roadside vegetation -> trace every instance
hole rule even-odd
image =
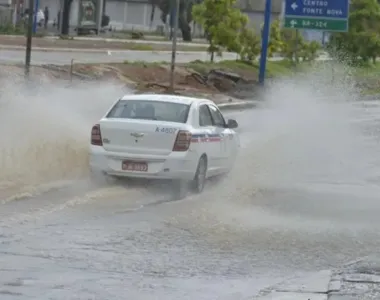
[[[214,61],[215,56],[220,56],[225,51],[234,52],[238,54],[238,60],[248,64],[255,64],[261,51],[261,39],[260,34],[253,31],[249,24],[247,15],[240,10],[236,8],[236,0],[223,0],[217,1],[209,0],[205,0],[201,3],[193,6],[193,19],[205,29],[208,42],[208,51],[211,55],[211,61]],[[318,51],[322,49],[321,45],[316,42],[307,42],[300,33],[298,36],[294,30],[282,28],[279,19],[271,23],[268,55],[270,58],[278,54],[290,61],[296,62],[305,61],[314,61],[318,56]]]
[[[326,62],[316,62],[320,53],[325,50],[334,59],[329,63],[342,65],[346,71],[345,76],[349,75],[354,79],[361,90],[365,93],[377,93],[380,89],[380,80],[378,80],[380,69],[377,64],[380,53],[380,5],[378,0],[352,0],[350,4],[349,29],[348,33],[333,33],[328,44],[324,47],[316,41],[309,42],[304,40],[301,34],[297,34],[295,30],[282,28],[279,21],[272,22],[270,30],[270,40],[268,52],[269,58],[280,54],[285,61],[277,62],[269,61],[267,68],[268,77],[285,75],[314,68],[325,67]],[[228,50],[238,53],[237,61],[233,63],[216,63],[214,67],[226,66],[226,64],[232,69],[249,69],[257,74],[257,60],[261,50],[261,40],[260,33],[254,32],[249,26],[247,16],[239,10],[235,8],[236,0],[205,0],[192,7],[193,19],[205,29],[208,42],[208,51],[211,55],[211,62],[216,55],[221,55],[223,51]],[[209,66],[198,62],[195,66],[197,70],[210,68]]]
[[[377,65],[377,61],[380,54],[380,3],[376,0],[352,0],[350,5],[349,28],[348,33],[335,33],[331,34],[330,42],[324,47],[316,41],[306,41],[301,34],[297,34],[295,30],[282,28],[278,20],[272,22],[270,30],[270,39],[268,52],[267,77],[289,76],[295,72],[301,72],[325,63],[318,61],[319,55],[324,51],[329,53],[334,62],[346,66],[351,77],[357,78],[364,90],[370,93],[380,90],[380,80],[377,80],[380,70]],[[249,80],[256,80],[258,72],[258,60],[261,50],[261,39],[260,32],[253,31],[249,24],[247,15],[236,8],[236,0],[205,0],[193,2],[191,13],[191,18],[205,30],[207,42],[203,47],[187,47],[180,44],[177,49],[181,51],[208,51],[210,55],[210,62],[195,61],[184,65],[179,64],[179,69],[190,69],[202,76],[206,76],[209,72],[216,69],[228,72],[234,72]],[[62,36],[60,40],[50,41],[55,47],[61,45],[67,47],[71,46],[89,48],[127,49],[144,51],[163,50],[171,50],[171,45],[144,44],[125,42],[116,43],[108,42],[103,45],[98,42],[84,42]],[[3,25],[0,29],[0,34],[25,34],[21,26]],[[124,63],[135,68],[140,64],[146,69],[157,68],[157,63],[151,64],[143,63]],[[222,61],[224,52],[231,52],[236,53],[236,60]],[[134,39],[143,39],[144,35],[136,31],[126,32]],[[39,46],[40,41],[47,39],[35,39],[34,46]],[[272,60],[280,55],[284,60],[278,61]],[[167,68],[167,63],[159,63],[163,68]],[[0,43],[7,45],[1,36]],[[49,41],[44,41],[45,46]]]

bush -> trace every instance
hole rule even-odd
[[[144,39],[144,34],[141,32],[137,31],[133,31],[132,33],[131,31],[131,38],[134,39]]]

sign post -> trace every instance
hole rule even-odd
[[[271,0],[266,0],[265,6],[264,19],[264,24],[262,32],[262,42],[260,59],[259,74],[259,84],[264,86],[266,68],[267,54],[270,33],[271,13]]]
[[[349,4],[349,0],[285,0],[285,4],[284,27],[287,28],[302,29],[323,31],[336,32],[348,32]]]

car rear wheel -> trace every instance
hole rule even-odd
[[[192,190],[196,193],[202,193],[203,190],[205,185],[207,170],[207,161],[206,156],[202,156],[199,161],[198,164],[194,179],[193,178],[192,186]]]

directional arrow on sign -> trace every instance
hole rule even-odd
[[[292,20],[290,23],[292,28],[296,27],[294,26],[297,25],[297,21],[296,20]]]
[[[298,8],[298,5],[294,2],[291,6],[292,9],[295,10]]]

